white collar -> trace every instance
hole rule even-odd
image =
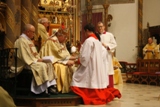
[[[22,33],[20,37],[27,38],[25,39],[31,40],[26,34]]]

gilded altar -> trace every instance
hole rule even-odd
[[[75,19],[74,15],[75,16],[74,12],[76,7],[74,0],[63,0],[65,1],[61,0],[40,0],[40,2],[38,6],[39,10],[38,9],[39,13],[39,17],[38,15],[39,18],[44,17],[48,18],[50,22],[49,31],[49,35],[51,36],[58,28],[63,27],[68,29],[68,32],[69,36],[68,41],[71,43],[75,43],[76,39],[76,37],[72,35],[76,34],[75,33],[73,29],[75,28],[75,24],[74,23]]]

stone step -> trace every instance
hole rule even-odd
[[[126,82],[126,73],[121,73],[123,81],[124,82]]]
[[[15,104],[19,107],[31,107],[29,106],[36,107],[41,107],[56,106],[76,106],[80,104],[83,104],[82,98],[80,96],[73,94],[68,93],[66,94],[51,95],[50,97],[43,97],[27,96],[16,96],[16,98],[14,98],[15,102]]]

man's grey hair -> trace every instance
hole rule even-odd
[[[26,24],[24,27],[24,31],[26,31],[30,30],[31,27],[35,27],[31,24]]]
[[[40,24],[41,23],[42,24],[46,22],[49,22],[47,18],[42,18],[38,20]]]

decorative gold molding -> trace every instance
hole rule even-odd
[[[109,4],[103,4],[104,12],[104,20],[106,32],[108,29],[108,10]]]
[[[135,0],[108,0],[109,4],[121,4],[124,3],[122,4],[127,3],[135,3]]]
[[[86,0],[87,5],[86,3],[87,15],[87,22],[90,23],[92,22],[92,7],[93,9],[92,1],[90,0]]]
[[[118,4],[131,3],[135,3],[135,0],[92,0],[92,4],[95,5],[100,5],[108,3],[111,4]]]

